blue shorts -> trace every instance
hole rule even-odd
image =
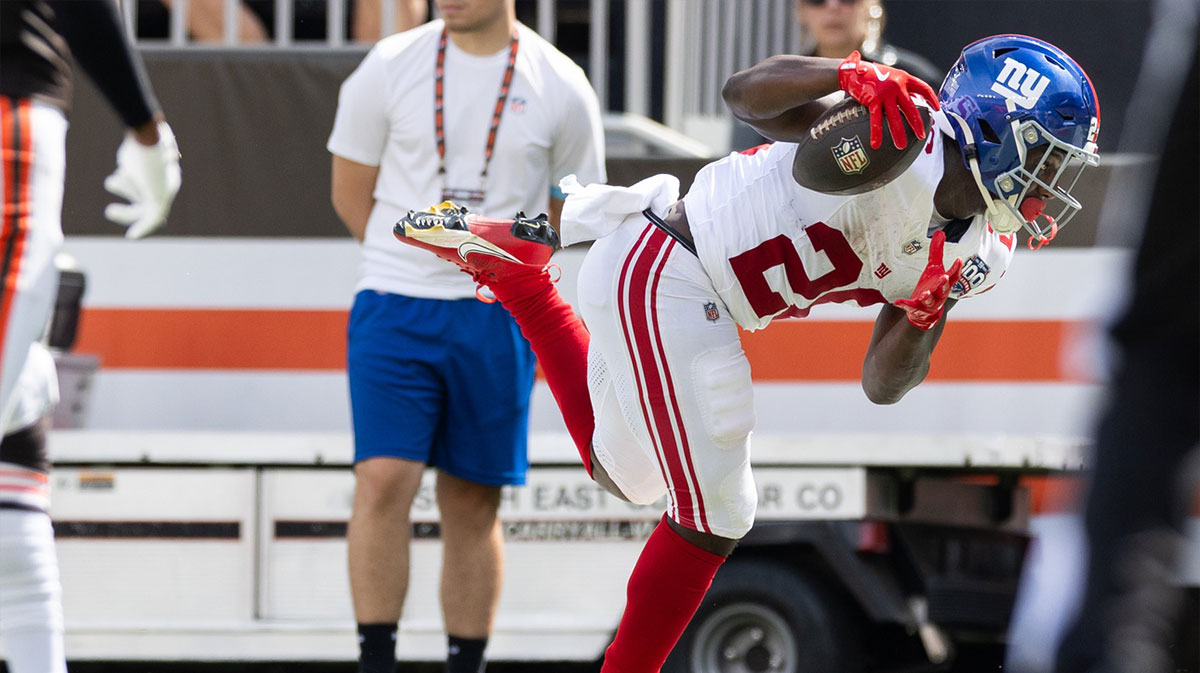
[[[355,461],[384,456],[421,461],[460,478],[488,485],[524,484],[527,468],[528,409],[535,372],[535,358],[511,316],[499,303],[487,304],[474,299],[452,300],[422,299],[365,290],[356,295],[348,325],[348,372],[355,441]]]

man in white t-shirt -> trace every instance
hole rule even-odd
[[[348,370],[355,439],[355,498],[348,533],[350,579],[360,643],[360,672],[393,671],[395,636],[407,586],[410,509],[426,465],[436,468],[443,555],[441,597],[448,639],[447,672],[480,670],[499,594],[502,538],[496,514],[502,485],[525,482],[527,416],[535,359],[511,317],[500,304],[477,301],[472,280],[429,254],[396,244],[391,228],[410,210],[450,198],[478,212],[547,214],[557,222],[563,196],[553,191],[561,178],[575,172],[588,181],[604,181],[603,139],[598,102],[581,68],[515,19],[514,0],[437,0],[441,19],[380,41],[343,85],[328,149],[332,154],[332,201],[339,216],[364,248],[348,332]]]

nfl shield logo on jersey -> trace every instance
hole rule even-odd
[[[921,250],[923,246],[921,241],[917,239],[913,239],[905,244],[902,249],[903,253],[906,255],[911,255],[916,253]]]
[[[705,314],[706,319],[711,322],[716,322],[719,318],[719,312],[716,303],[711,301],[704,304]]]
[[[861,173],[870,162],[857,135],[852,138],[841,138],[840,142],[831,150],[841,170],[846,174],[854,174]]]

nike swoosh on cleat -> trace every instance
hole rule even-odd
[[[468,240],[458,245],[458,254],[465,263],[467,260],[467,255],[471,253],[478,253],[496,257],[516,263],[522,263],[519,259],[507,252],[499,248],[483,244],[475,240]]]

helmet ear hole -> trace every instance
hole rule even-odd
[[[983,140],[993,144],[999,144],[1000,142],[999,136],[985,119],[980,118],[978,122]]]

